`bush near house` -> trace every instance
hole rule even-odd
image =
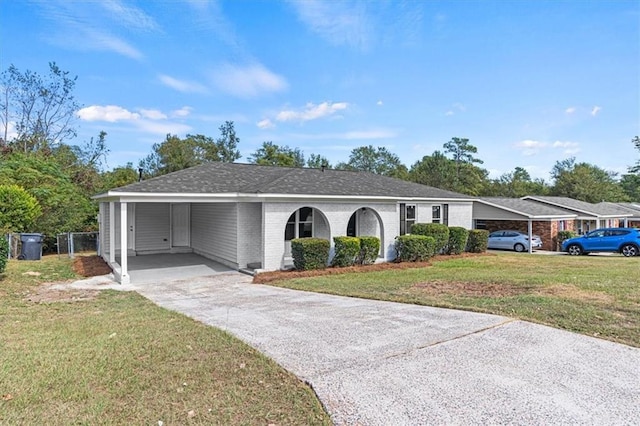
[[[324,269],[328,263],[330,244],[329,240],[317,238],[299,238],[291,240],[292,254],[295,268],[301,270]]]
[[[6,235],[0,233],[0,274],[2,274],[5,270],[8,260],[9,249],[9,245],[8,240]]]
[[[463,227],[449,227],[449,238],[447,246],[447,254],[460,254],[464,252],[466,247],[469,235],[469,231]]]
[[[559,231],[556,238],[558,250],[561,247],[563,242],[568,239],[576,237],[577,235],[574,231],[567,230],[563,231]]]
[[[409,234],[407,235],[403,235],[396,238],[395,247],[398,254],[397,257],[397,261],[404,262],[415,262],[428,260],[436,254],[436,240],[430,236]]]
[[[359,238],[360,240],[360,250],[359,255],[357,261],[360,264],[373,264],[377,258],[380,251],[380,240],[378,237],[368,236],[363,236]]]
[[[355,237],[341,236],[333,237],[335,253],[331,264],[335,267],[342,267],[353,266],[356,262],[361,250],[360,248],[361,242],[359,238]]]
[[[411,234],[423,235],[433,237],[436,245],[435,252],[437,254],[443,253],[449,241],[449,229],[447,225],[436,223],[416,223],[411,228]]]
[[[481,230],[475,229],[469,231],[469,235],[468,240],[466,251],[473,253],[482,253],[487,251],[488,242],[488,238],[489,232],[486,230]]]

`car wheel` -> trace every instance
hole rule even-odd
[[[515,243],[514,250],[517,252],[524,252],[526,248],[523,244],[519,243],[517,243],[516,245]]]
[[[582,250],[581,246],[580,246],[576,244],[572,244],[567,248],[567,251],[570,255],[574,255],[575,256],[583,254],[583,250]]]
[[[621,252],[622,254],[627,257],[637,256],[638,254],[638,247],[632,244],[627,244],[623,246],[622,245]]]

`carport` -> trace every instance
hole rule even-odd
[[[543,243],[542,249],[547,250],[555,250],[555,243],[558,231],[567,230],[573,230],[573,223],[577,215],[559,208],[527,200],[502,197],[484,197],[475,201],[473,207],[473,220],[475,229],[485,229],[491,232],[499,230],[514,230],[528,233],[530,241],[533,234],[541,236]],[[530,246],[528,252],[533,252]]]
[[[220,263],[193,253],[177,253],[173,254],[163,253],[157,254],[128,257],[128,272],[131,282],[143,284],[158,282],[164,282],[178,280],[182,280],[214,275],[222,273],[235,272],[236,270]],[[117,264],[121,264],[121,257],[116,257]]]

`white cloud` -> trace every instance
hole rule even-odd
[[[333,103],[327,102],[323,102],[323,103],[316,105],[312,103],[308,103],[303,110],[298,111],[292,110],[284,110],[279,112],[276,116],[276,120],[285,122],[286,121],[309,121],[332,115],[337,112],[348,108],[348,103],[344,102]]]
[[[17,137],[18,133],[16,127],[16,123],[12,121],[9,121],[6,126],[6,134],[7,141],[9,141]],[[3,131],[1,136],[4,137],[4,131],[5,129],[3,127]]]
[[[464,104],[456,102],[457,103],[452,104],[451,109],[448,110],[445,114],[445,116],[452,116],[459,112],[464,112],[466,111],[466,107]]]
[[[185,106],[181,108],[173,111],[169,114],[173,117],[186,117],[191,114],[192,108],[188,106]]]
[[[255,124],[261,129],[267,129],[274,128],[275,126],[275,124],[269,119],[266,119],[262,120]]]
[[[563,153],[566,154],[571,155],[580,152],[580,150],[579,143],[575,142],[565,141],[557,141],[552,144],[553,149],[554,148],[558,148],[563,149]]]
[[[140,9],[135,7],[124,5],[121,1],[115,0],[104,0],[96,3],[112,14],[111,18],[115,21],[128,28],[134,28],[144,30],[157,30],[158,26],[154,19],[145,13]]]
[[[100,121],[113,122],[135,120],[140,119],[140,114],[131,112],[119,106],[111,105],[102,106],[98,105],[94,105],[80,109],[77,114],[80,119],[86,121]]]
[[[517,149],[521,150],[523,155],[527,156],[531,156],[535,155],[543,149],[550,145],[546,142],[539,141],[533,140],[524,140],[515,143],[514,145]]]
[[[576,108],[574,107],[568,107],[565,111],[566,114],[573,114],[576,110]]]
[[[603,109],[599,106],[594,106],[591,111],[591,115],[594,116],[595,116]]]
[[[264,93],[277,92],[287,89],[288,85],[286,81],[283,77],[272,72],[260,64],[255,64],[243,67],[229,64],[224,64],[212,73],[213,80],[217,87],[222,91],[232,95],[245,98],[258,96]]]
[[[157,77],[165,85],[171,88],[180,92],[187,93],[206,93],[207,89],[204,85],[194,82],[184,80],[180,80],[173,77],[166,75],[162,74]]]
[[[383,105],[383,101],[382,100],[378,100],[376,103],[376,105],[381,106]]]
[[[137,128],[145,132],[150,133],[161,135],[172,134],[184,134],[188,132],[193,128],[185,124],[168,122],[162,121],[162,122],[146,120],[140,120],[134,123]]]
[[[158,110],[139,109],[140,113],[142,117],[153,120],[163,120],[167,119],[167,115]]]
[[[454,112],[450,110],[446,112],[445,115],[446,116],[450,116],[454,115]]]
[[[309,29],[335,45],[348,45],[359,48],[367,48],[373,33],[373,26],[369,15],[366,11],[366,3],[340,2],[317,0],[294,0],[289,3],[294,6],[299,18]]]

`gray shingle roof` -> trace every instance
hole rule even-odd
[[[352,171],[278,167],[249,164],[212,162],[132,184],[111,190],[110,194],[115,195],[119,193],[224,194],[273,194],[339,196],[379,196],[405,198],[463,199],[471,199],[472,197],[457,193],[402,180],[369,173]]]
[[[605,205],[617,210],[621,213],[626,214],[631,214],[635,217],[640,217],[640,206],[632,203],[620,203],[602,202],[597,205]]]
[[[575,211],[597,217],[616,217],[629,216],[617,208],[602,204],[594,204],[566,197],[550,196],[536,196],[525,196],[523,199],[536,201]]]
[[[530,200],[516,198],[498,197],[483,197],[479,200],[490,204],[504,208],[508,210],[516,212],[532,218],[541,217],[566,217],[571,216],[575,217],[575,214],[564,209],[541,203]]]

